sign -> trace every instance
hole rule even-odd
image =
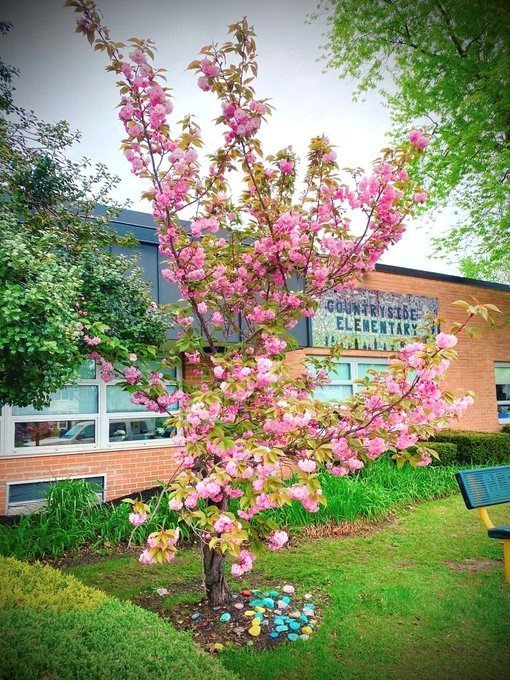
[[[316,315],[311,319],[312,347],[327,347],[339,342],[345,349],[394,351],[399,349],[403,343],[417,335],[418,328],[427,314],[437,317],[438,313],[438,302],[437,298],[365,289],[357,289],[338,293],[327,293],[322,297]]]

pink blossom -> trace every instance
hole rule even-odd
[[[409,134],[409,140],[412,145],[421,150],[425,149],[430,143],[430,139],[421,133],[417,130],[412,130]]]
[[[458,341],[457,337],[453,334],[439,333],[436,338],[436,342],[437,346],[441,349],[447,349],[455,347]]]
[[[289,539],[288,534],[284,531],[276,531],[269,535],[268,546],[269,550],[274,551],[278,550],[282,547],[287,543]]]
[[[176,498],[171,498],[168,504],[170,510],[178,512],[178,511],[182,510],[183,506],[184,505],[182,501],[177,500]]]
[[[416,193],[415,194],[415,201],[420,204],[422,204],[426,202],[427,198],[428,197],[426,192],[418,192]]]
[[[302,460],[298,461],[298,467],[303,471],[308,473],[312,473],[316,471],[316,464],[313,460],[309,459],[304,459],[306,460]]]
[[[279,163],[279,167],[282,174],[290,175],[292,172],[294,168],[294,162],[289,160],[286,160],[282,159]]]
[[[139,560],[140,563],[150,565],[155,564],[156,561],[154,557],[151,556],[149,549],[145,549],[140,555]]]
[[[135,527],[137,527],[141,525],[145,522],[147,518],[147,514],[145,513],[131,513],[128,518],[130,523]]]

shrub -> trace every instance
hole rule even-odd
[[[439,460],[435,460],[432,462],[436,465],[449,465],[454,464],[457,460],[457,447],[455,443],[449,442],[427,442],[427,447],[434,450],[439,455]]]
[[[63,480],[51,485],[47,498],[47,505],[38,511],[22,517],[13,525],[0,524],[0,555],[11,556],[24,560],[33,560],[45,557],[55,558],[71,550],[86,544],[98,547],[105,543],[115,544],[128,541],[131,535],[133,528],[127,519],[132,508],[126,504],[97,503],[97,490],[87,480]],[[143,544],[150,532],[158,530],[161,526],[170,527],[177,525],[178,517],[176,513],[169,513],[167,503],[162,502],[153,520],[136,529],[132,539],[135,544]],[[191,537],[191,529],[186,525],[181,525],[181,535],[184,541]]]
[[[481,465],[502,464],[510,462],[510,439],[506,434],[498,433],[450,431],[435,435],[434,440],[435,443],[447,443],[454,444],[457,448],[455,460],[460,464]]]
[[[510,424],[507,424],[502,427],[501,432],[506,434],[510,434]]]
[[[54,612],[92,610],[100,606],[108,598],[102,592],[86,587],[71,575],[63,575],[50,567],[39,564],[29,565],[10,558],[0,558],[0,611],[6,610],[16,606],[29,606]]]
[[[0,610],[0,653],[1,657],[0,678],[15,680],[42,678],[85,680],[147,680],[170,677],[175,680],[235,680],[236,676],[222,667],[219,661],[198,649],[187,634],[175,631],[170,625],[155,615],[130,604],[117,601],[81,584],[76,580],[48,567],[21,565],[14,560],[0,558],[0,573],[17,592],[30,591],[33,595],[21,605]],[[82,602],[91,597],[97,606],[86,610],[73,606],[70,590]]]

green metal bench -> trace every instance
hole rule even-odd
[[[488,537],[503,540],[505,580],[510,584],[510,524],[495,526],[488,515],[487,507],[510,502],[510,465],[456,472],[456,477],[467,509],[477,508],[482,522],[488,531]]]

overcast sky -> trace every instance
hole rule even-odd
[[[368,95],[366,102],[352,103],[352,82],[339,80],[334,72],[323,73],[320,59],[325,22],[306,24],[306,17],[317,4],[312,0],[137,0],[100,0],[98,4],[115,41],[132,37],[151,37],[157,44],[156,64],[168,69],[168,84],[173,88],[175,121],[187,113],[195,113],[202,128],[205,144],[216,149],[221,135],[210,121],[219,114],[214,97],[198,89],[195,76],[185,69],[205,43],[225,41],[228,25],[246,16],[257,32],[259,72],[256,88],[258,98],[270,97],[276,111],[261,135],[266,155],[290,144],[301,158],[306,158],[307,143],[312,136],[325,133],[336,146],[340,167],[368,166],[385,144],[385,134],[389,127],[389,116],[376,94]],[[101,161],[122,178],[118,200],[130,199],[134,209],[150,212],[149,203],[138,200],[144,185],[130,174],[128,165],[118,150],[123,131],[115,110],[118,100],[114,76],[104,71],[105,57],[93,51],[83,36],[73,33],[77,14],[63,6],[63,0],[0,0],[0,19],[13,21],[14,27],[2,40],[1,57],[22,72],[16,84],[16,104],[35,111],[40,118],[50,121],[65,119],[84,136],[74,156],[87,156],[95,162]],[[430,256],[429,233],[437,235],[447,226],[448,212],[441,216],[427,216],[423,227],[410,223],[404,240],[390,251],[383,261],[389,264],[446,273],[458,273],[454,267]]]

